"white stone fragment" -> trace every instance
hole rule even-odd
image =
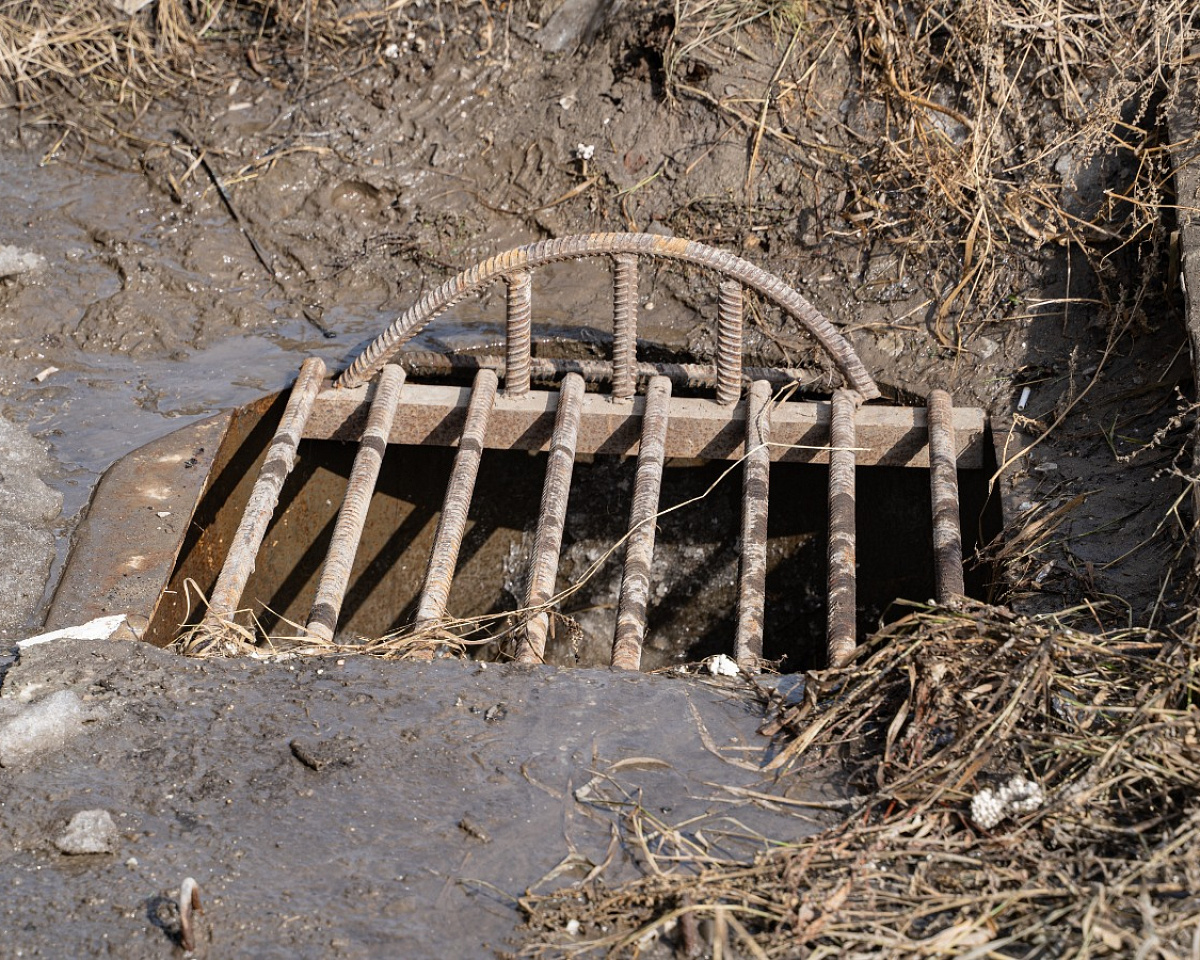
[[[1011,779],[996,791],[986,787],[972,799],[970,817],[975,824],[983,829],[991,829],[1007,817],[1030,812],[1037,809],[1044,803],[1045,797],[1040,785],[1023,777],[1018,776]]]
[[[72,817],[65,830],[55,841],[56,846],[63,854],[72,855],[99,854],[112,852],[117,836],[117,829],[109,811],[102,809],[79,811]]]
[[[0,727],[0,766],[7,767],[15,766],[40,754],[60,749],[82,730],[86,712],[83,703],[72,690],[54,692],[27,707]]]
[[[0,245],[0,278],[18,275],[36,271],[45,266],[45,259],[32,251],[26,251],[10,245]]]
[[[739,673],[739,669],[736,661],[724,654],[720,654],[709,659],[706,663],[706,668],[712,676],[736,677]]]
[[[120,614],[95,619],[87,623],[42,634],[22,640],[17,643],[18,647],[23,648],[62,639],[87,640],[105,640],[110,638],[114,632],[126,622],[126,614]]]

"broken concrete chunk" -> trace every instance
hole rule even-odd
[[[65,830],[55,841],[56,847],[63,853],[69,855],[112,853],[117,837],[117,829],[109,811],[102,809],[79,811],[72,817]]]
[[[0,726],[0,767],[14,767],[41,754],[60,749],[70,740],[81,732],[86,713],[83,703],[73,691],[67,690],[53,693],[26,707],[15,716]]]

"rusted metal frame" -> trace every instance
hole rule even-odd
[[[553,598],[574,463],[585,384],[578,375],[569,374],[560,385],[558,406],[547,465],[540,510],[528,577],[525,605],[527,619],[518,633],[517,661],[527,663],[543,662],[549,625],[549,612],[543,609]]]
[[[437,624],[443,619],[465,529],[489,422],[496,397],[498,380],[494,371],[481,369],[476,376],[464,428],[452,469],[425,576],[416,616],[416,627],[422,628]],[[432,659],[432,648],[425,647],[416,652],[416,659]]]
[[[855,451],[856,441],[855,416],[858,404],[857,395],[850,391],[838,390],[833,394],[830,443],[831,447],[829,474],[829,518],[827,624],[827,664],[831,667],[841,667],[853,657],[857,637],[856,610],[856,502],[855,480],[856,460]]]
[[[254,566],[257,554],[275,509],[283,485],[294,466],[296,452],[325,375],[325,365],[319,357],[309,357],[302,364],[279,426],[276,431],[208,603],[207,611],[197,631],[197,636],[204,637],[221,632],[222,624],[232,621]]]
[[[665,377],[656,377],[650,381],[647,393],[619,600],[611,663],[614,668],[639,670],[650,594],[650,578],[655,542],[656,524],[665,456],[672,383]]]
[[[740,458],[744,448],[743,409],[722,407],[710,399],[672,396],[668,456],[713,460]],[[859,466],[929,466],[925,407],[864,406],[859,409],[856,420]],[[460,435],[471,390],[467,386],[407,385],[400,414],[394,423],[390,443],[453,446]],[[491,449],[548,450],[554,419],[555,391],[534,390],[522,398],[498,394],[485,445]],[[772,461],[827,464],[831,405],[826,402],[780,402],[772,410]],[[633,455],[640,435],[644,398],[638,397],[628,404],[614,404],[608,396],[590,393],[584,396],[578,446],[579,454]],[[364,388],[352,390],[330,389],[321,394],[305,433],[306,438],[354,442],[360,435],[369,409]],[[960,407],[953,411],[960,469],[980,469],[985,443],[985,415],[981,409]]]
[[[505,277],[507,286],[505,393],[514,396],[520,396],[528,393],[530,386],[530,366],[532,343],[532,277],[529,270],[516,270]]]
[[[625,400],[633,397],[636,389],[637,371],[636,348],[636,335],[638,304],[638,258],[635,254],[623,253],[614,256],[613,282],[614,318],[614,332],[612,374],[612,392],[616,399]]]
[[[687,262],[741,282],[796,319],[810,332],[835,363],[847,384],[866,399],[878,397],[881,393],[850,344],[837,328],[797,291],[780,278],[728,252],[680,238],[636,233],[599,233],[553,239],[515,248],[472,266],[425,295],[375,339],[355,358],[338,379],[338,388],[353,388],[367,381],[406,342],[448,307],[491,283],[496,278],[513,276],[517,271],[528,271],[546,264],[582,258],[626,254]]]
[[[396,365],[388,364],[383,369],[371,407],[366,428],[353,463],[345,495],[321,572],[316,595],[308,616],[305,630],[312,637],[326,642],[333,638],[365,523],[405,380],[405,371]]]
[[[771,438],[771,387],[766,381],[755,381],[748,392],[745,423],[746,437],[743,467],[743,500],[741,534],[741,556],[735,648],[735,658],[740,668],[748,672],[758,672],[762,658],[767,557],[767,533],[770,455],[768,444]]]
[[[229,436],[236,433],[234,412],[227,411],[182,428],[150,442],[115,462],[102,476],[83,520],[76,529],[70,553],[46,617],[44,630],[51,631],[86,622],[119,610],[155,621],[160,610],[170,610],[168,634],[144,637],[158,647],[172,640],[186,614],[184,591],[164,590],[180,557],[193,517],[205,491],[223,465],[219,454],[228,455]],[[270,404],[259,401],[257,415]]]
[[[480,369],[492,369],[502,373],[507,362],[501,355],[444,354],[432,351],[412,350],[396,354],[393,362],[403,366],[412,377],[442,377],[471,374]],[[543,383],[556,383],[568,372],[579,373],[589,385],[611,383],[613,378],[613,362],[601,360],[547,358],[533,357],[530,362],[531,381]],[[716,366],[698,364],[638,362],[632,365],[635,381],[646,381],[657,375],[669,376],[675,388],[699,390],[712,389],[717,385]],[[750,366],[743,367],[738,392],[745,382],[760,379],[768,380],[776,388],[795,384],[799,392],[828,393],[831,385],[829,376],[805,369]]]
[[[935,597],[939,603],[949,603],[965,594],[957,469],[958,461],[955,435],[953,398],[947,391],[938,389],[930,392],[927,408],[935,567]]]
[[[718,348],[716,376],[716,399],[721,405],[730,406],[740,399],[742,387],[742,359],[744,292],[741,284],[733,279],[720,283],[718,300],[717,333]]]

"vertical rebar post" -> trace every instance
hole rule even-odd
[[[454,461],[427,568],[416,617],[417,627],[439,623],[444,616],[466,524],[490,418],[496,397],[498,377],[493,370],[482,369],[475,377],[463,432]],[[417,651],[416,659],[431,659],[432,648],[426,647]]]
[[[741,534],[741,551],[735,657],[739,667],[748,672],[758,672],[762,658],[767,556],[767,534],[770,455],[769,451],[771,386],[767,381],[759,380],[752,383],[747,395],[745,457],[743,464],[743,504]]]
[[[727,406],[735,404],[741,395],[742,383],[742,347],[744,296],[742,285],[738,281],[729,280],[721,283],[719,287],[717,324],[717,379],[716,398],[719,403]]]
[[[293,468],[297,449],[326,371],[321,358],[312,357],[304,361],[252,491],[209,601],[207,612],[200,626],[200,633],[219,631],[221,623],[232,620],[254,567],[257,554],[277,504],[283,484]]]
[[[957,446],[953,424],[953,398],[947,391],[938,389],[930,393],[927,406],[927,419],[933,517],[933,539],[935,562],[935,595],[938,603],[950,603],[965,593],[962,551],[957,463]]]
[[[833,395],[831,407],[829,486],[828,598],[827,619],[827,666],[840,667],[850,660],[856,647],[856,489],[855,480],[856,458],[856,437],[855,418],[858,395],[848,390],[837,390]]]
[[[381,373],[368,415],[367,423],[353,463],[347,487],[320,576],[316,596],[309,613],[305,629],[309,636],[326,641],[332,640],[360,542],[367,514],[386,449],[405,378],[405,371],[397,364],[387,364]]]
[[[615,254],[613,279],[614,329],[612,386],[614,399],[626,400],[633,397],[636,390],[637,361],[636,356],[636,335],[638,304],[638,257],[634,254]]]
[[[541,608],[549,603],[554,594],[585,388],[583,377],[571,372],[562,381],[548,459],[539,516],[529,571],[525,605],[527,611],[534,611],[518,634],[517,661],[527,663],[543,663],[549,624],[549,613]]]
[[[532,276],[529,270],[517,270],[505,277],[507,285],[506,343],[505,393],[512,396],[523,396],[529,392],[532,339]]]
[[[625,555],[611,663],[615,668],[639,670],[650,592],[650,575],[654,550],[657,517],[665,455],[665,448],[672,385],[668,377],[656,376],[648,384]]]

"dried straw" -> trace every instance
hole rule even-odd
[[[752,864],[678,859],[634,882],[611,889],[597,881],[521,900],[529,922],[522,957],[591,956],[632,957],[667,947],[678,956],[831,957],[1195,957],[1200,911],[1200,685],[1196,626],[1188,623],[1173,633],[1126,631],[1101,637],[1076,632],[1054,619],[1026,619],[1000,608],[977,605],[965,610],[920,610],[879,633],[851,667],[810,675],[803,704],[779,707],[767,728],[781,739],[774,767],[799,780],[812,768],[840,762],[858,793],[852,814],[821,835],[765,854]],[[971,798],[1018,776],[1037,782],[1047,799],[1038,809],[1011,816],[988,831],[972,821]],[[722,934],[713,919],[723,910],[731,920]],[[640,826],[629,824],[627,843],[635,844]]]

